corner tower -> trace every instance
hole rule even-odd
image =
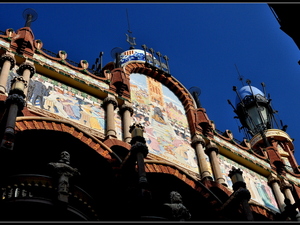
[[[247,79],[246,83],[249,85],[244,86],[238,90],[234,85],[233,90],[237,93],[234,110],[246,134],[250,140],[251,146],[257,154],[264,155],[266,152],[272,167],[280,174],[284,174],[285,169],[290,170],[299,174],[299,170],[296,165],[294,156],[293,155],[294,148],[293,141],[286,132],[287,125],[282,126],[282,121],[280,127],[275,117],[276,112],[271,105],[271,101],[270,97],[266,97],[266,93],[251,85],[251,81]],[[261,83],[264,90],[265,88],[265,83]]]

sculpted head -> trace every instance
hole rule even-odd
[[[58,161],[63,162],[69,164],[70,162],[70,154],[66,151],[62,151],[60,155],[60,160]]]
[[[170,194],[170,197],[171,203],[182,203],[182,197],[178,192],[174,191],[173,190]]]

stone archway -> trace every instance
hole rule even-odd
[[[74,176],[70,182],[74,187],[71,192],[72,207],[78,207],[86,213],[98,214],[95,216],[87,217],[83,214],[82,219],[87,218],[93,220],[98,216],[100,219],[110,217],[113,207],[113,196],[116,191],[115,180],[114,167],[120,163],[118,157],[112,152],[110,148],[97,139],[83,132],[79,129],[69,124],[62,121],[39,118],[22,118],[17,120],[16,125],[16,139],[14,149],[10,152],[1,152],[0,179],[0,185],[9,186],[7,190],[15,192],[19,188],[24,187],[29,188],[28,181],[33,186],[40,188],[48,193],[42,198],[46,198],[43,203],[50,205],[56,200],[52,198],[56,186],[48,166],[49,162],[57,162],[61,151],[68,151],[71,155],[69,164],[80,172],[80,176]],[[79,209],[69,209],[74,212],[70,216],[77,212],[81,215]],[[15,182],[10,180],[12,176],[17,177]],[[42,180],[49,180],[45,185]],[[20,179],[26,180],[22,185]],[[39,189],[31,193],[39,193]],[[26,205],[30,205],[35,208],[34,203]],[[22,208],[25,211],[31,209]],[[38,196],[37,201],[41,201]],[[9,189],[15,186],[15,189]]]

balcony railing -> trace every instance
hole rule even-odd
[[[54,185],[53,177],[35,174],[20,174],[13,176],[9,177],[6,179],[1,181],[0,190],[1,198],[0,203],[11,202],[21,199],[24,201],[41,200],[45,202],[55,202],[57,198],[57,189]],[[84,215],[85,215],[91,220],[98,220],[98,216],[96,213],[93,198],[83,190],[77,186],[71,186],[69,194],[68,203],[71,207],[75,208]]]

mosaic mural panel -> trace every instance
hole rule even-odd
[[[106,127],[105,116],[105,111],[101,106],[103,102],[101,100],[59,82],[48,78],[37,73],[31,78],[29,83],[27,97],[27,104],[37,107],[49,112],[78,123],[86,126],[100,132],[104,133]],[[17,68],[17,67],[10,71],[7,83],[7,90],[10,91],[11,80],[14,76],[18,76],[16,72]]]
[[[228,188],[232,189],[232,183],[230,178],[228,175],[233,166],[236,168],[240,168],[243,172],[243,177],[247,187],[251,194],[251,199],[269,208],[278,212],[279,212],[279,209],[274,195],[271,188],[268,184],[268,179],[253,171],[227,158],[221,155],[219,155],[219,162],[223,176],[224,177],[226,182],[227,182]]]
[[[3,47],[9,48],[10,47],[10,43],[0,40],[0,45],[5,46]]]
[[[134,73],[130,75],[132,104],[134,109],[133,118],[134,122],[142,124],[145,128],[145,132],[144,136],[147,142],[149,148],[149,152],[197,173],[199,172],[194,149],[190,145],[191,141],[190,132],[184,107],[175,94],[159,82],[142,74]]]

